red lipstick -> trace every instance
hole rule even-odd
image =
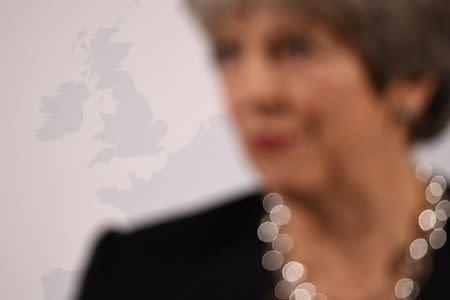
[[[267,134],[263,134],[254,138],[252,142],[253,147],[254,147],[259,150],[270,152],[275,152],[279,151],[284,150],[289,147],[293,143],[293,139],[291,137],[284,135]]]

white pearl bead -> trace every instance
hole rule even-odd
[[[270,220],[279,226],[282,226],[288,223],[291,217],[291,213],[290,209],[286,206],[282,204],[276,206],[272,209],[270,213]]]
[[[407,278],[402,278],[404,279],[399,280],[396,285],[395,288],[395,294],[397,298],[401,299],[405,299],[409,297],[413,293],[414,287],[414,283],[411,279]]]
[[[270,213],[273,208],[278,205],[283,204],[283,198],[280,194],[276,193],[268,193],[263,199],[263,206],[267,213]]]
[[[444,176],[441,175],[437,175],[439,176],[435,176],[431,181],[431,185],[432,183],[433,187],[432,191],[436,193],[436,195],[441,196],[445,191],[447,187],[447,181]]]
[[[312,296],[313,296],[310,292],[305,289],[301,288],[296,288],[298,289],[295,289],[291,295],[290,294],[289,300],[312,300]]]
[[[419,260],[423,258],[426,254],[428,250],[428,244],[426,240],[422,238],[420,238],[413,241],[410,246],[410,253],[411,257],[415,260]]]
[[[422,162],[418,163],[415,169],[415,173],[417,178],[422,182],[428,182],[431,177],[433,173],[433,169],[432,165],[426,162]]]
[[[448,200],[442,200],[436,205],[435,212],[437,219],[439,219],[441,221],[446,221],[450,216],[450,201]]]
[[[301,280],[304,277],[305,273],[305,268],[301,263],[292,261],[284,265],[282,271],[282,275],[284,279],[290,282],[297,282]]]
[[[277,238],[279,232],[279,228],[278,227],[275,223],[271,222],[265,222],[260,225],[258,229],[257,234],[260,240],[264,242],[271,242]]]
[[[429,237],[430,245],[433,249],[437,249],[442,248],[445,244],[447,239],[447,235],[445,230],[441,229],[437,229],[432,232]]]
[[[278,282],[275,287],[275,296],[280,299],[289,299],[290,294],[291,295],[295,288],[295,284],[285,280],[282,280]]]
[[[419,226],[420,226],[422,230],[427,231],[431,230],[434,226],[436,223],[436,221],[437,219],[434,211],[430,209],[427,209],[420,214],[419,219]]]
[[[296,287],[299,288],[304,289],[308,291],[312,295],[316,293],[316,289],[315,285],[309,282],[305,282],[300,284]]]
[[[280,252],[273,250],[269,250],[269,251],[265,253],[262,259],[262,264],[264,268],[270,271],[274,271],[278,269],[282,266],[283,262],[283,256]]]
[[[283,254],[285,254],[289,252],[293,249],[293,240],[291,236],[283,233],[284,234],[279,234],[276,239],[272,242],[272,248],[282,253]]]

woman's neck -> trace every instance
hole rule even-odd
[[[350,240],[353,246],[358,246],[365,240],[376,237],[380,239],[388,239],[393,243],[401,243],[409,235],[417,229],[417,218],[421,210],[426,207],[425,192],[426,185],[416,179],[407,147],[401,150],[387,149],[373,153],[368,157],[361,157],[353,156],[350,162],[334,169],[328,179],[317,188],[308,190],[281,191],[289,208],[292,212],[292,220],[291,224],[298,223],[299,228],[308,228],[308,232],[314,232],[323,239],[332,244],[339,244],[348,245]],[[295,226],[291,226],[291,230],[296,230]]]
[[[395,272],[393,265],[398,263],[410,243],[418,234],[417,217],[426,206],[425,193],[425,185],[416,179],[409,156],[403,153],[387,152],[373,155],[370,160],[356,161],[337,171],[320,190],[289,192],[284,193],[285,202],[291,211],[291,221],[282,229],[294,238],[294,249],[288,259],[297,260],[312,268],[317,276],[320,268],[327,274],[333,274],[325,265],[341,267],[334,275],[346,281],[341,274],[351,274],[348,279],[360,280],[358,277],[373,278],[368,275],[373,269],[373,276],[386,277],[382,272]],[[347,270],[343,270],[344,265]]]

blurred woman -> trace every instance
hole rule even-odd
[[[189,7],[209,39],[215,64],[226,94],[226,106],[246,154],[259,175],[260,185],[252,192],[227,198],[225,203],[201,211],[127,232],[109,231],[100,238],[87,269],[77,299],[298,299],[363,300],[397,299],[450,299],[450,249],[445,245],[447,234],[446,220],[450,215],[446,178],[425,162],[415,162],[410,150],[414,142],[430,140],[445,128],[450,117],[450,2],[446,0],[357,0],[318,1],[314,0],[189,0]]]

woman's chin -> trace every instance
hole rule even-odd
[[[263,187],[269,191],[267,192],[277,192],[282,194],[282,192],[300,194],[313,193],[319,189],[323,189],[325,183],[324,176],[321,176],[317,171],[310,171],[305,169],[296,171],[290,170],[285,170],[278,168],[266,168],[260,169],[259,172]]]

